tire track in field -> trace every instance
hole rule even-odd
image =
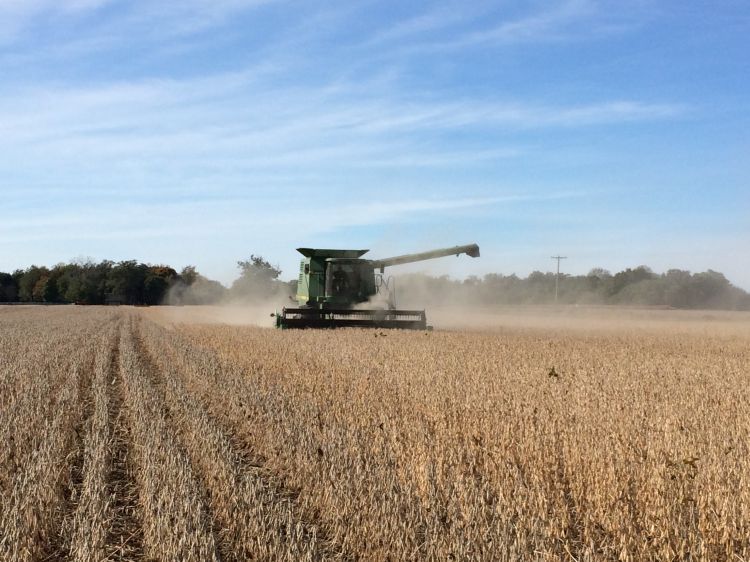
[[[39,388],[49,406],[48,415],[41,417],[43,425],[34,431],[25,447],[31,447],[29,455],[20,465],[22,469],[13,476],[13,486],[0,501],[7,502],[8,509],[0,517],[0,557],[4,560],[55,560],[69,558],[73,523],[84,479],[84,434],[91,412],[91,385],[96,361],[105,339],[99,335],[106,332],[107,322],[97,322],[79,331],[76,326],[66,327],[66,349],[48,357],[49,371],[41,370],[34,375],[44,382],[56,371],[67,372],[67,376],[58,376],[54,383]],[[35,429],[33,417],[31,423],[15,425],[18,431]]]
[[[112,499],[112,521],[107,540],[106,548],[109,559],[120,561],[139,561],[144,559],[142,517],[138,504],[138,490],[134,475],[136,468],[133,456],[133,445],[130,428],[125,410],[123,386],[120,361],[120,345],[121,333],[117,335],[110,362],[109,413],[112,434],[111,469],[108,486]],[[125,328],[121,324],[120,332]]]
[[[136,340],[139,353],[148,365],[154,384],[159,386],[170,413],[169,417],[179,437],[206,489],[216,528],[223,530],[219,534],[222,555],[225,560],[244,560],[251,559],[300,561],[311,560],[346,559],[320,535],[319,527],[299,518],[299,509],[292,494],[283,492],[263,474],[264,469],[248,457],[247,452],[237,447],[228,433],[196,398],[185,387],[181,376],[164,354],[153,349],[153,341],[140,335]]]
[[[66,501],[64,494],[66,483],[64,475],[67,464],[67,456],[74,445],[73,431],[79,414],[79,383],[81,375],[78,366],[74,365],[70,370],[57,402],[58,409],[54,417],[45,424],[40,445],[33,453],[24,470],[15,473],[10,491],[2,500],[4,504],[0,514],[0,558],[4,561],[29,561],[57,555],[60,548],[61,523]]]
[[[135,315],[128,315],[126,328],[120,334],[120,364],[121,384],[136,466],[135,476],[143,533],[143,551],[147,559],[181,562],[218,562],[219,556],[216,538],[202,489],[185,451],[175,440],[163,398],[152,382],[149,368],[136,344]]]
[[[91,362],[91,374],[82,386],[84,414],[77,433],[83,437],[78,439],[77,451],[72,456],[72,489],[62,530],[61,544],[48,554],[48,559],[68,559],[78,562],[87,562],[91,560],[122,560],[133,561],[143,559],[141,535],[142,530],[138,515],[137,495],[129,460],[128,427],[122,415],[122,393],[119,369],[119,341],[123,318],[119,315],[112,318],[110,324],[103,330],[104,336],[98,340]]]
[[[80,375],[78,381],[78,407],[77,418],[73,427],[70,448],[65,460],[63,470],[66,474],[63,479],[60,526],[57,534],[46,547],[43,559],[58,559],[70,556],[74,530],[76,512],[79,506],[85,478],[85,449],[88,436],[87,427],[91,421],[93,412],[92,395],[92,388],[97,361],[101,361],[109,352],[105,344],[106,338],[98,338],[81,364]]]

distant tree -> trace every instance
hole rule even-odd
[[[709,269],[708,271],[694,274],[690,282],[691,296],[691,306],[696,307],[722,307],[728,299],[729,290],[731,286],[729,282],[723,274]]]
[[[240,261],[236,262],[240,270],[240,277],[232,284],[231,291],[234,297],[257,299],[262,298],[268,298],[275,294],[286,290],[283,283],[278,280],[281,270],[260,256],[252,255],[249,260]]]
[[[642,265],[633,269],[629,268],[616,274],[608,280],[608,291],[609,296],[614,296],[621,292],[626,287],[642,281],[652,279],[656,277],[650,268]]]
[[[662,277],[662,281],[664,288],[664,304],[671,307],[678,308],[686,308],[690,306],[691,295],[690,294],[690,286],[692,277],[689,271],[685,271],[677,269],[669,269]]]
[[[198,273],[195,266],[190,265],[183,267],[179,275],[180,279],[185,285],[189,286],[196,282],[199,277]]]
[[[214,304],[227,297],[259,300],[295,294],[296,279],[286,282],[279,280],[282,271],[261,256],[251,255],[250,259],[237,262],[241,274],[229,290],[219,283],[202,276],[194,266],[186,266],[178,273],[169,266],[144,264],[133,260],[120,262],[81,260],[66,264],[60,263],[51,268],[35,266],[9,273],[0,273],[0,301],[104,303],[108,294],[128,304]],[[594,303],[636,305],[665,305],[677,308],[706,308],[750,310],[750,294],[730,283],[723,274],[712,270],[693,274],[688,271],[673,269],[658,275],[645,265],[612,274],[603,268],[594,268],[585,275],[560,275],[559,300],[564,303]],[[494,305],[501,304],[550,303],[554,297],[555,273],[534,271],[523,279],[516,275],[488,274],[481,278],[473,276],[461,281],[445,276],[435,277],[424,274],[410,274],[399,276],[397,286],[398,305],[424,306],[430,303]]]
[[[53,269],[48,276],[46,276],[44,285],[41,296],[43,302],[52,303],[57,303],[61,301],[58,285],[58,280],[59,276],[55,270]]]
[[[227,290],[221,283],[207,278],[199,274],[193,284],[189,286],[185,298],[184,304],[194,304],[198,305],[207,304],[215,304],[219,302],[225,297]]]
[[[59,300],[63,302],[75,302],[89,304],[103,304],[104,296],[108,289],[108,281],[113,262],[105,260],[99,263],[81,260],[70,264],[59,264],[53,269],[56,279],[59,296]]]
[[[17,300],[18,296],[18,288],[15,277],[8,273],[0,273],[0,302],[13,302]]]
[[[251,255],[250,260],[240,261],[237,262],[241,272],[241,278],[247,279],[256,282],[267,282],[277,280],[282,271],[277,267],[272,265],[261,256]]]
[[[112,269],[108,279],[107,286],[109,294],[127,304],[140,304],[144,303],[144,284],[148,271],[148,267],[133,260],[118,262]]]
[[[523,302],[532,303],[548,303],[553,301],[554,297],[555,274],[550,272],[533,271],[527,278],[527,290]]]
[[[47,288],[49,277],[47,274],[42,274],[37,280],[32,290],[32,300],[35,302],[44,302],[45,293],[48,292]]]
[[[114,266],[114,262],[107,260],[86,268],[83,287],[84,294],[91,304],[104,304],[105,298],[108,288],[108,282],[111,277]]]
[[[167,266],[150,266],[144,280],[143,293],[143,300],[144,304],[154,305],[161,304],[165,298],[166,294],[169,289],[179,278],[175,270]]]
[[[143,295],[144,299],[144,304],[157,305],[161,303],[169,287],[169,281],[163,277],[156,275],[148,275],[144,281]]]
[[[644,279],[627,285],[620,290],[616,296],[616,302],[620,304],[624,304],[650,306],[664,305],[664,297],[663,284],[660,279],[655,278],[653,279]]]
[[[70,264],[62,271],[58,283],[58,288],[64,301],[73,303],[76,302],[88,302],[92,304],[97,303],[87,298],[85,287],[85,280],[86,270],[79,266]]]
[[[18,281],[18,292],[20,300],[26,302],[43,301],[43,283],[39,285],[40,280],[44,277],[49,275],[49,270],[45,267],[30,266],[27,270],[23,271]]]
[[[611,273],[607,270],[602,268],[592,268],[586,276],[586,290],[593,293],[603,293],[608,283],[612,277]]]

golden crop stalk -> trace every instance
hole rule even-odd
[[[663,311],[617,323],[610,317],[574,318],[546,327],[535,317],[518,320],[523,326],[473,332],[389,332],[387,338],[368,330],[290,332],[222,324],[174,323],[169,311],[78,307],[0,308],[0,455],[0,559],[5,560],[75,559],[80,560],[486,560],[750,560],[750,450],[750,390],[745,369],[750,357],[750,324],[745,316],[707,319]]]

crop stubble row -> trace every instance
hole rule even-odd
[[[748,559],[750,526],[747,455],[750,421],[746,365],[749,358],[746,334],[676,335],[663,331],[597,334],[532,331],[496,334],[367,332],[359,331],[284,333],[247,327],[167,325],[160,312],[71,308],[0,311],[0,432],[15,443],[0,455],[0,557],[5,560],[75,559],[80,560],[308,560],[331,559],[394,560],[532,559],[537,560]]]
[[[238,431],[245,425],[243,436],[298,496],[302,510],[318,517],[323,528],[345,551],[372,559],[596,559],[748,559],[750,514],[748,447],[750,404],[745,366],[749,356],[746,334],[678,334],[658,329],[651,331],[595,333],[542,332],[391,334],[363,331],[283,333],[245,328],[180,326],[152,339],[169,338],[185,362],[184,371],[203,369],[197,378],[222,384],[230,396],[221,398]],[[204,400],[211,401],[211,390],[206,388]]]
[[[322,560],[325,547],[318,539],[315,526],[297,519],[292,499],[264,479],[259,469],[185,389],[178,373],[157,358],[142,337],[141,319],[135,314],[100,311],[61,317],[60,326],[28,309],[27,316],[0,324],[5,344],[18,337],[18,345],[27,347],[24,361],[7,361],[4,371],[2,426],[9,436],[33,435],[31,443],[2,457],[3,499],[0,505],[0,555],[3,560],[73,559],[78,560]],[[33,367],[50,363],[50,368],[38,376]],[[33,357],[34,344],[38,344],[45,356]],[[29,336],[38,340],[27,346]],[[7,390],[10,384],[24,385]]]

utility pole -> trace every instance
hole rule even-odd
[[[559,282],[560,264],[560,260],[568,258],[564,256],[557,255],[550,258],[557,260],[557,268],[555,282],[555,305],[558,301],[558,286]]]

